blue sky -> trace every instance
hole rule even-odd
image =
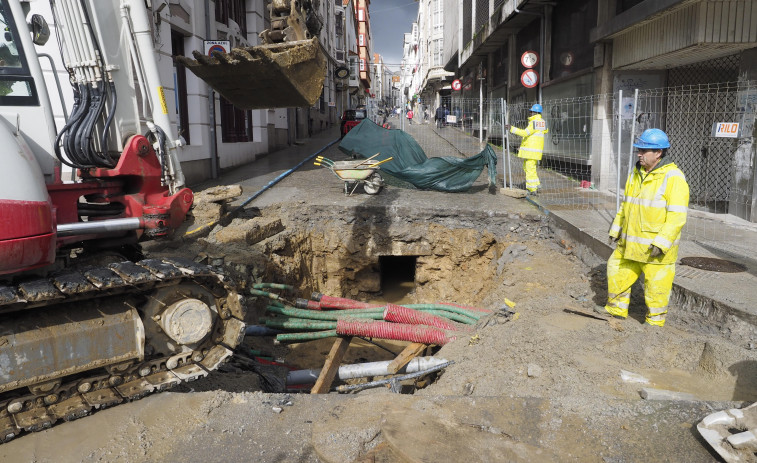
[[[384,62],[396,71],[402,58],[403,34],[411,31],[412,23],[417,19],[418,3],[412,0],[373,0],[370,4],[370,17],[373,40],[373,52],[382,55]]]

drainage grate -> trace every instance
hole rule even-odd
[[[730,261],[722,259],[703,257],[687,257],[681,259],[680,264],[699,269],[724,273],[737,273],[746,271],[746,266]]]

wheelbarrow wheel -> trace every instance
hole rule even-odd
[[[366,194],[373,195],[378,194],[381,190],[383,186],[383,178],[378,173],[374,173],[366,179],[363,185],[364,190]]]

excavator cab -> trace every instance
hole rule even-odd
[[[271,17],[271,27],[260,34],[263,45],[233,48],[230,53],[213,51],[209,57],[197,51],[193,52],[194,60],[180,56],[175,59],[239,109],[255,109],[312,106],[321,95],[326,72],[326,58],[316,37],[323,25],[316,13],[319,0],[302,1],[298,0],[273,0],[268,6]]]

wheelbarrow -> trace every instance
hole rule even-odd
[[[344,181],[344,193],[349,196],[356,190],[358,185],[362,184],[366,194],[373,195],[378,194],[382,189],[384,185],[384,181],[378,170],[380,170],[379,165],[389,161],[394,158],[390,157],[380,162],[371,162],[379,153],[365,160],[347,161],[333,161],[322,156],[317,157],[313,165],[320,166],[324,166],[330,169],[339,179]]]

